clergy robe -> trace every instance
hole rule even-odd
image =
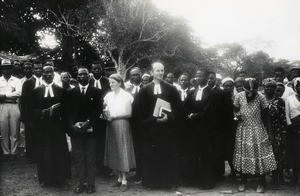
[[[25,127],[25,136],[26,152],[26,156],[32,160],[33,161],[35,161],[36,155],[36,142],[37,140],[36,135],[37,135],[33,127],[32,120],[32,116],[28,114],[27,101],[28,103],[30,93],[32,92],[35,87],[36,80],[33,76],[27,80],[23,83],[21,97],[21,103],[20,107],[21,115],[21,121],[24,123]]]
[[[125,90],[128,92],[134,97],[134,101],[132,104],[132,114],[130,120],[130,124],[131,130],[134,146],[135,155],[136,161],[136,173],[137,181],[140,177],[141,178],[142,158],[142,130],[140,117],[139,98],[139,90],[133,91],[134,87],[135,86],[131,85]],[[140,90],[143,86],[143,84],[140,84],[139,86]]]
[[[97,145],[97,169],[99,174],[102,175],[106,176],[106,175],[111,173],[111,171],[108,167],[104,166],[104,156],[105,148],[106,128],[106,121],[99,118],[95,121],[94,126],[95,131],[96,129]],[[101,92],[100,99],[102,103],[104,97],[111,89],[109,85],[109,81],[106,77],[102,76],[100,79],[101,89],[100,88],[95,86],[95,78],[93,77],[90,79],[89,84],[89,85],[97,88],[100,89]]]
[[[186,116],[192,113],[196,114],[191,118],[187,119],[188,131],[186,132],[188,135],[188,142],[186,142],[185,165],[183,179],[183,183],[196,185],[204,189],[209,189],[214,187],[215,183],[214,170],[216,160],[215,153],[215,133],[214,124],[218,124],[215,120],[217,115],[214,111],[215,107],[215,100],[214,91],[208,86],[203,89],[202,98],[201,100],[196,101],[196,97],[198,90],[198,88],[191,90],[191,92],[188,96],[185,103],[184,108]]]
[[[70,177],[70,168],[69,155],[66,138],[64,125],[61,119],[61,113],[58,109],[52,116],[42,116],[42,110],[48,108],[57,103],[61,103],[65,90],[58,86],[54,84],[52,86],[54,97],[44,97],[45,91],[45,86],[43,85],[39,86],[32,91],[27,102],[28,110],[29,115],[32,115],[33,123],[37,136],[37,159],[38,179],[40,183],[53,184],[60,184],[65,183],[66,179]],[[62,104],[59,108],[63,108]]]
[[[218,90],[220,91],[216,91],[216,114],[217,112],[216,121],[216,153],[217,157],[216,170],[216,177],[221,180],[225,172],[225,159],[229,162],[231,169],[233,169],[232,161],[235,141],[235,134],[234,109],[233,100],[231,92],[229,92],[222,90]],[[235,173],[232,170],[231,173]]]
[[[169,187],[176,183],[178,176],[177,150],[178,126],[177,126],[181,119],[180,100],[179,95],[176,88],[164,82],[160,82],[161,90],[161,94],[157,95],[154,94],[154,83],[151,82],[140,90],[139,97],[141,120],[142,124],[143,146],[142,182],[144,186],[153,187]],[[153,116],[153,113],[157,98],[163,99],[171,104],[172,112],[168,116],[168,121],[163,123],[157,123],[157,118]]]

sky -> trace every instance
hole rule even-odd
[[[300,0],[152,0],[157,6],[157,7],[174,15],[180,16],[184,17],[207,47],[223,43],[240,43],[246,48],[249,53],[262,50],[269,54],[270,56],[278,59],[282,58],[290,60],[300,60]]]

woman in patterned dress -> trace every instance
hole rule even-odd
[[[119,74],[113,74],[109,77],[109,81],[112,92],[107,93],[107,94],[104,98],[105,112],[108,121],[106,131],[106,145],[105,150],[104,165],[109,167],[114,170],[118,171],[118,182],[114,185],[120,187],[122,192],[128,190],[127,184],[126,173],[132,169],[136,167],[135,155],[134,153],[133,142],[128,118],[132,117],[131,116],[132,110],[132,106],[133,98],[130,93],[125,91],[120,87],[124,86],[122,78]]]
[[[241,183],[238,189],[241,192],[245,191],[246,175],[258,175],[259,177],[258,185],[256,191],[258,193],[263,193],[264,189],[263,185],[265,181],[265,174],[276,169],[276,164],[271,144],[269,140],[268,135],[261,118],[262,111],[267,108],[267,102],[264,96],[257,92],[258,84],[255,79],[250,79],[245,82],[244,87],[245,91],[236,95],[234,103],[236,116],[239,120],[236,136],[233,164],[237,172],[241,173]]]
[[[275,95],[275,91],[277,86],[275,80],[271,79],[265,79],[263,82],[264,86],[264,90],[265,96],[268,102],[268,121],[269,125],[268,127],[269,137],[272,144],[274,154],[277,165],[277,170],[272,171],[272,178],[273,184],[275,189],[282,189],[279,184],[279,179],[283,180],[283,169],[285,168],[286,158],[286,152],[283,139],[284,139],[283,135],[285,131],[286,120],[285,117],[285,104],[282,98]]]

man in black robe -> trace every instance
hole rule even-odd
[[[106,121],[102,119],[98,118],[95,122],[94,125],[94,129],[98,131],[96,131],[97,137],[97,166],[98,174],[102,175],[102,176],[106,177],[111,173],[111,169],[105,166],[104,165],[105,140],[106,138]],[[105,77],[104,76],[104,71],[103,66],[100,61],[93,61],[92,64],[91,71],[93,75],[90,79],[89,81],[89,85],[94,87],[100,90],[101,91],[101,95],[100,100],[102,101],[105,95],[111,90],[109,84],[109,80]]]
[[[203,189],[210,189],[214,187],[215,183],[214,171],[215,161],[215,141],[214,124],[216,124],[214,111],[214,91],[208,85],[208,80],[209,72],[205,69],[197,71],[196,76],[199,86],[191,91],[186,100],[184,107],[185,113],[187,117],[187,121],[188,129],[187,133],[189,138],[186,149],[185,158],[185,172],[183,176],[183,182],[189,185],[196,185]]]
[[[27,101],[28,103],[30,93],[37,87],[42,84],[42,71],[43,67],[41,62],[36,60],[33,64],[33,76],[29,78],[23,83],[21,97],[21,119],[25,126],[25,135],[26,153],[27,159],[28,157],[30,161],[35,162],[36,160],[37,138],[37,134],[34,129],[32,116],[28,115]]]
[[[180,101],[179,94],[175,87],[163,82],[164,70],[163,64],[159,63],[152,63],[153,81],[140,90],[139,98],[143,136],[143,145],[142,184],[145,186],[150,187],[171,188],[175,185],[178,178],[177,149],[176,149],[178,141],[178,122],[180,122],[180,113],[181,115],[180,106]],[[154,117],[153,112],[158,98],[162,99],[170,103],[171,107],[171,112],[167,113],[167,112],[161,117]]]
[[[67,143],[64,126],[61,117],[61,107],[58,105],[62,100],[65,90],[53,83],[54,73],[54,68],[51,66],[45,66],[43,69],[43,84],[34,89],[30,94],[27,101],[28,107],[28,114],[32,116],[33,124],[37,137],[37,159],[38,179],[42,188],[46,185],[55,185],[60,186],[65,189],[67,188],[66,181],[70,176],[70,168]]]
[[[141,82],[141,71],[139,67],[133,67],[130,71],[130,82],[127,83],[127,87],[125,86],[127,92],[128,92],[134,97],[134,101],[132,104],[132,115],[130,119],[130,124],[131,130],[134,146],[136,161],[136,175],[131,178],[128,180],[133,180],[137,184],[141,183],[141,179],[142,157],[142,138],[141,127],[140,118],[139,103],[138,94],[143,85]]]

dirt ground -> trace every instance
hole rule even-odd
[[[1,162],[0,187],[0,195],[7,196],[57,196],[69,196],[74,195],[73,191],[76,186],[76,179],[70,180],[70,190],[62,190],[58,188],[51,187],[41,188],[38,183],[36,165],[28,162],[28,160],[23,156],[19,156],[17,160],[3,161]],[[177,190],[151,190],[129,182],[129,190],[126,192],[120,192],[118,188],[112,188],[111,186],[115,181],[117,177],[113,176],[109,178],[105,178],[97,177],[96,182],[96,186],[97,192],[92,195],[123,196],[132,196],[147,195],[151,196],[188,195],[237,195],[241,196],[248,195],[258,195],[255,193],[256,183],[249,181],[246,193],[238,193],[237,188],[238,180],[227,177],[224,178],[223,182],[218,183],[214,189],[210,190],[201,190],[196,187],[178,187]],[[264,195],[300,195],[300,191],[297,187],[285,185],[283,190],[278,191],[267,189]],[[80,195],[88,195],[84,193]],[[268,182],[271,179],[267,178]]]
[[[19,150],[19,154],[16,160],[3,161],[0,154],[0,196],[71,196],[75,195],[73,191],[77,185],[75,169],[72,168],[73,179],[69,182],[70,186],[70,190],[62,190],[58,188],[51,187],[41,188],[38,182],[36,165],[29,162],[24,156],[24,135],[21,131],[21,142]],[[175,190],[153,190],[145,188],[140,185],[136,185],[129,181],[129,190],[126,192],[122,192],[117,188],[112,188],[111,185],[115,183],[117,177],[103,178],[98,176],[95,183],[97,192],[92,195],[96,196],[100,195],[109,196],[164,196],[186,196],[193,195],[191,196],[204,195],[234,195],[238,196],[255,195],[259,195],[255,192],[256,184],[252,179],[247,185],[247,190],[243,193],[239,193],[237,190],[238,180],[227,177],[230,171],[228,164],[226,167],[226,173],[223,181],[217,184],[215,188],[211,190],[202,190],[196,187],[179,187]],[[272,190],[267,187],[265,191],[264,195],[300,195],[300,188],[295,186],[284,185],[282,190]],[[271,178],[267,177],[267,181],[269,182]],[[82,193],[83,196],[88,194]]]

